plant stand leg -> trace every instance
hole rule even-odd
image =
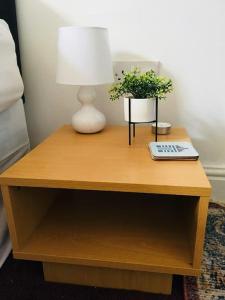
[[[129,121],[129,145],[131,145],[131,123]]]
[[[155,142],[159,141],[158,140],[158,96],[156,99],[156,125],[155,138]]]
[[[133,123],[133,137],[135,137],[135,123]]]
[[[131,145],[131,100],[129,97],[129,104],[128,102],[129,106],[129,112],[128,110],[129,118],[129,145]]]

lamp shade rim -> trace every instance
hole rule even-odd
[[[56,79],[56,83],[58,84],[65,85],[83,86],[98,86],[111,84],[115,81],[114,80],[110,80],[103,82],[100,83],[96,82],[97,83],[89,82],[85,83],[81,82],[83,83],[79,82],[81,83],[77,82],[75,83],[71,81],[65,81]]]
[[[73,26],[72,25],[70,26],[63,26],[59,27],[59,30],[70,29],[88,29],[93,30],[91,29],[95,30],[98,29],[107,30],[107,29],[106,27],[94,26],[81,26],[79,25],[75,26],[77,25]]]

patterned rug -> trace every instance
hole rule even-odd
[[[184,276],[184,288],[185,300],[225,300],[225,204],[219,203],[210,203],[209,208],[209,212],[207,221],[206,234],[201,275],[198,278],[194,277]]]

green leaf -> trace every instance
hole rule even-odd
[[[122,77],[118,83],[113,84],[109,91],[110,99],[112,101],[118,100],[122,96],[130,96],[141,99],[158,97],[158,99],[165,99],[168,93],[172,92],[173,88],[172,80],[168,78],[161,76],[157,75],[154,70],[150,70],[146,72],[142,72],[137,68],[135,68],[129,72],[123,72]]]

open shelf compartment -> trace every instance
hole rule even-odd
[[[190,225],[195,212],[198,201],[197,197],[110,192],[88,191],[60,189],[16,187],[9,187],[12,211],[15,220],[16,236],[13,240],[14,246],[14,254],[16,258],[89,266],[99,266],[109,268],[165,273],[170,274],[197,274],[192,265],[193,259],[193,225]]]

